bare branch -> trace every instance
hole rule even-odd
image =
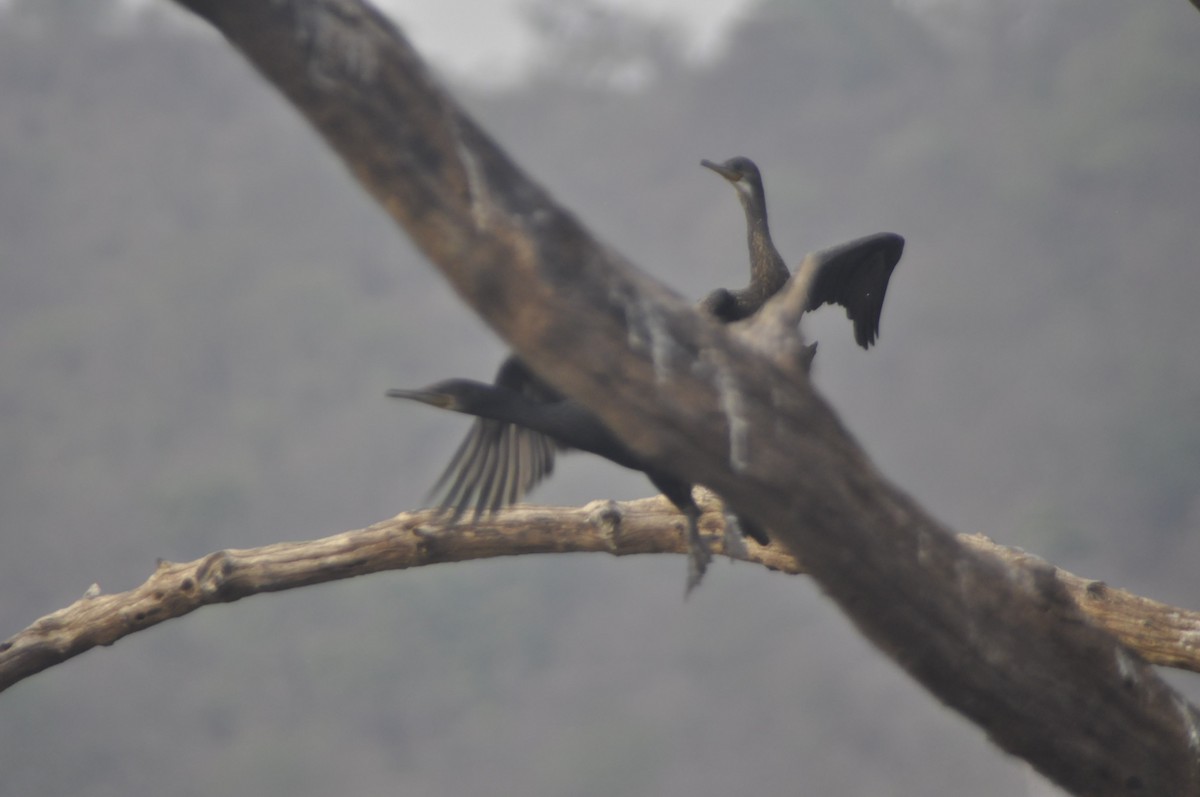
[[[686,547],[682,537],[684,518],[663,498],[624,503],[598,501],[577,509],[520,505],[476,522],[446,527],[432,511],[407,512],[365,528],[306,542],[283,542],[252,549],[218,551],[188,563],[162,562],[144,584],[125,592],[103,595],[96,586],[77,602],[41,618],[0,645],[0,691],[32,675],[98,646],[109,646],[124,637],[208,605],[233,602],[259,593],[274,592],[379,572],[453,562],[540,553],[606,552],[616,556],[656,553],[683,553]],[[751,559],[774,569],[788,568],[798,573],[794,559],[778,549],[764,549],[751,543],[756,555]],[[706,493],[701,528],[720,537],[725,529],[722,508]]]
[[[529,554],[598,552],[614,555],[685,553],[684,520],[665,499],[659,497],[627,502],[597,501],[579,508],[520,505],[484,519],[447,528],[428,511],[404,513],[368,527],[306,542],[284,542],[252,549],[218,551],[188,563],[163,562],[142,585],[123,593],[101,594],[97,586],[77,602],[42,618],[0,644],[0,692],[26,678],[98,646],[109,646],[122,638],[209,605],[236,601],[251,596],[375,573],[452,562]],[[1200,672],[1200,613],[1170,606],[1058,570],[1055,576],[1092,621],[1104,627],[1153,664]],[[764,547],[747,540],[748,562],[793,575],[805,572],[797,558],[775,546]],[[701,490],[702,529],[714,540],[723,540],[725,519],[721,506],[712,494]],[[1029,560],[1029,555],[978,535],[960,538],[966,545],[1016,564]]]
[[[1200,716],[1140,659],[1087,620],[1049,566],[1029,561],[1013,567],[970,549],[878,473],[795,363],[760,357],[598,241],[521,172],[432,79],[410,46],[386,19],[357,0],[178,0],[218,28],[302,113],[471,305],[540,375],[594,412],[639,455],[681,478],[709,486],[803,560],[812,575],[862,632],[935,695],[976,722],[1004,749],[1022,757],[1071,792],[1091,795],[1200,793]]]

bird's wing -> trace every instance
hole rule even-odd
[[[503,507],[517,502],[552,472],[557,444],[548,436],[514,424],[478,417],[430,492],[442,509],[450,513],[452,522],[471,509],[476,516],[493,513]],[[544,402],[560,401],[561,394],[534,374],[516,356],[510,356],[502,364],[495,378],[495,384]]]
[[[866,349],[878,338],[880,317],[890,277],[903,252],[904,238],[892,233],[879,233],[851,241],[819,252],[813,257],[807,306],[807,310],[811,311],[826,303],[838,304],[846,309],[847,316],[853,323],[856,343]]]

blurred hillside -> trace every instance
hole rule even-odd
[[[606,240],[690,298],[746,281],[742,216],[732,191],[697,162],[747,154],[763,167],[775,236],[787,258],[870,231],[897,230],[910,242],[890,289],[878,348],[858,351],[841,314],[826,309],[806,323],[822,346],[815,378],[883,471],[954,527],[1025,547],[1071,570],[1190,607],[1200,606],[1194,571],[1200,556],[1200,316],[1191,307],[1200,288],[1200,163],[1194,154],[1200,108],[1200,15],[1183,0],[1133,5],[1107,0],[993,4],[979,12],[939,4],[777,2],[756,5],[713,65],[687,64],[669,27],[580,4],[534,3],[529,15],[544,44],[538,69],[521,86],[498,93],[459,86],[460,97],[514,155]],[[322,536],[416,507],[467,427],[466,421],[385,400],[383,390],[452,376],[489,377],[504,352],[291,111],[221,40],[167,8],[129,18],[103,2],[23,0],[0,15],[0,637],[77,598],[94,580],[110,592],[141,582],[158,557],[184,561],[215,549]],[[721,562],[692,601],[682,603],[683,560],[531,557],[383,575],[210,609],[41,674],[0,697],[0,795],[285,794],[719,795],[740,792],[896,795],[1055,794],[873,653],[808,582]],[[533,498],[550,504],[648,495],[645,479],[575,456]]]

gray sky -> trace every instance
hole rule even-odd
[[[519,72],[529,55],[530,33],[521,12],[529,0],[380,0],[380,6],[396,17],[425,55],[442,67],[458,75],[485,82],[503,82]],[[606,4],[625,9],[633,9],[646,16],[671,20],[681,28],[689,53],[701,58],[718,51],[731,22],[751,4],[747,0],[603,0]]]
[[[531,56],[532,33],[522,11],[537,0],[375,0],[381,8],[396,18],[426,58],[457,77],[484,84],[503,84],[519,77]],[[754,5],[753,0],[597,0],[602,4],[670,22],[682,33],[686,54],[701,61],[718,54],[733,23]],[[1001,0],[1000,4],[968,0],[893,0],[897,8],[911,13],[941,37],[969,46],[979,16],[989,11],[1007,16],[1014,27],[1036,24],[1037,12],[1045,10],[1045,0]]]

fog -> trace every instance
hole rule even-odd
[[[775,242],[792,265],[807,251],[884,229],[909,241],[889,289],[878,346],[862,352],[840,310],[826,308],[804,322],[820,346],[814,379],[881,470],[952,527],[1023,547],[1075,572],[1187,607],[1199,605],[1200,356],[1197,121],[1200,117],[1200,15],[1186,2],[1065,1],[1035,4],[762,2],[736,23],[718,60],[696,63],[669,24],[594,11],[585,27],[541,24],[537,65],[522,83],[501,89],[458,83],[454,91],[521,164],[607,242],[689,298],[747,280],[743,217],[732,189],[698,162],[748,155],[763,169]],[[116,18],[108,6],[25,0],[1,13],[0,44],[0,638],[81,596],[91,583],[115,592],[140,584],[159,558],[182,562],[218,549],[324,536],[417,508],[469,425],[468,419],[386,399],[383,391],[456,376],[488,380],[505,352],[299,119],[225,43],[169,9]],[[0,695],[0,795],[343,794],[501,795],[684,794],[1045,795],[1059,793],[914,684],[866,643],[810,581],[720,560],[686,603],[682,557],[533,556],[390,573],[208,608],[46,671]],[[561,505],[650,495],[645,478],[580,454],[567,457],[530,500]],[[1198,681],[1184,674],[1173,680],[1194,697]]]

